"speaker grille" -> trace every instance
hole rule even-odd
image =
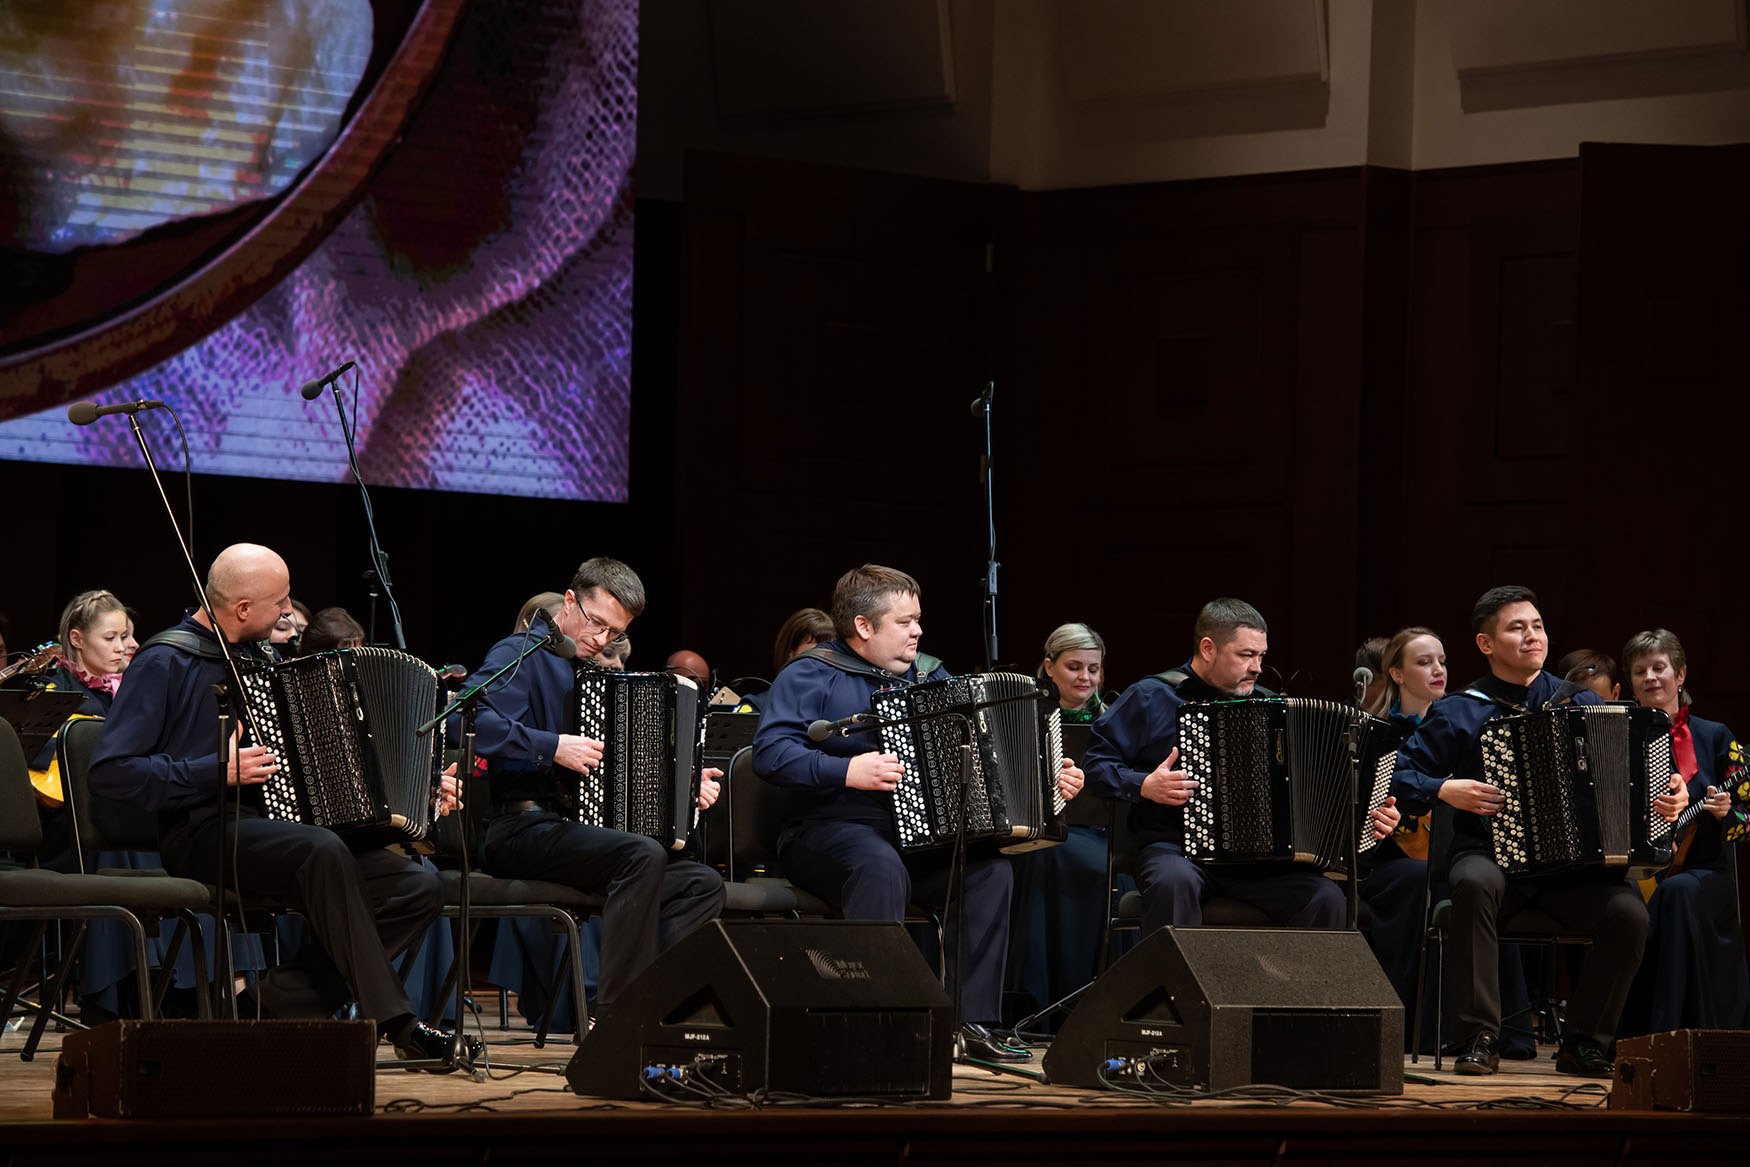
[[[1381,1047],[1380,1012],[1372,1011],[1254,1009],[1252,1016],[1252,1050],[1251,1081],[1302,1089],[1341,1090],[1369,1090],[1377,1088],[1382,1076],[1378,1053]]]
[[[931,1088],[931,1014],[924,1010],[881,1009],[877,1010],[808,1010],[796,1018],[800,1041],[774,1042],[768,1088],[819,1096],[892,1095],[927,1095]]]

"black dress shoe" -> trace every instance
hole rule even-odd
[[[1455,1059],[1454,1072],[1463,1075],[1486,1075],[1495,1073],[1498,1069],[1499,1059],[1497,1036],[1493,1033],[1485,1031],[1476,1035],[1468,1044],[1466,1049]]]
[[[1599,1044],[1589,1039],[1575,1038],[1562,1041],[1556,1061],[1556,1069],[1559,1073],[1592,1078],[1611,1078],[1613,1074],[1613,1061]]]
[[[973,1059],[997,1062],[1027,1062],[1032,1060],[1032,1054],[1023,1047],[1012,1045],[997,1038],[984,1025],[969,1023],[961,1027],[961,1044],[964,1055]]]
[[[461,1067],[450,1061],[455,1035],[453,1031],[416,1020],[395,1046],[397,1056],[404,1060],[435,1060],[444,1064],[428,1067],[418,1067],[433,1073],[448,1073]],[[484,1046],[479,1039],[462,1035],[461,1058],[471,1065],[484,1055]]]

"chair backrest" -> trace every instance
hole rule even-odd
[[[16,732],[9,721],[0,718],[0,851],[10,852],[20,861],[34,858],[42,843],[42,832],[34,790],[30,781],[29,768]]]
[[[1108,835],[1109,863],[1112,874],[1134,874],[1137,858],[1143,846],[1142,841],[1129,824],[1130,803],[1122,800],[1100,800],[1107,804],[1109,814]]]
[[[751,747],[742,747],[732,755],[727,774],[721,783],[721,790],[718,800],[708,809],[699,814],[692,841],[699,847],[699,860],[707,865],[724,869],[728,878],[732,880],[737,876],[734,850],[735,828],[734,814],[735,790],[732,779],[738,764],[743,764],[743,755],[751,756]]]
[[[97,854],[102,851],[156,851],[158,847],[157,820],[154,814],[133,803],[95,794],[90,790],[89,777],[91,759],[105,729],[103,718],[81,718],[70,722],[63,728],[56,748],[69,810],[73,815],[84,869],[93,870]]]
[[[765,868],[765,874],[777,874],[777,839],[785,822],[790,816],[791,801],[784,790],[769,783],[755,773],[753,766],[753,750],[749,748],[737,753],[731,764],[730,782],[733,793],[732,814],[732,846],[738,877],[742,878],[755,873],[755,868]]]
[[[426,837],[435,849],[431,857],[440,867],[455,865],[461,853],[462,826],[466,827],[471,859],[478,856],[486,825],[491,816],[493,802],[488,779],[483,777],[461,782],[462,811],[436,819]],[[443,761],[444,767],[460,762],[460,749],[445,750]]]

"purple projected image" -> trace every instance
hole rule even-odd
[[[349,360],[358,366],[338,382],[350,415],[356,374],[360,466],[371,485],[625,502],[628,477],[637,0],[469,0],[402,138],[387,147],[357,202],[295,268],[240,312],[198,303],[192,316],[226,321],[145,371],[88,395],[101,402],[153,397],[174,404],[187,427],[196,472],[332,482],[348,477],[345,447],[332,401],[304,401],[298,387]],[[366,0],[141,0],[106,7],[111,23],[75,66],[56,66],[49,39],[0,35],[0,151],[37,167],[36,181],[9,180],[22,212],[0,220],[0,251],[58,253],[49,263],[94,256],[128,238],[202,229],[202,216],[280,195],[305,162],[318,167],[359,75],[373,20]],[[70,426],[64,404],[12,418],[1,390],[0,459],[139,467],[140,454],[122,418]],[[77,351],[81,369],[104,368],[107,347],[99,336]],[[56,132],[22,148],[26,127],[58,118]],[[247,270],[249,236],[216,261]],[[0,357],[26,346],[0,316]],[[167,416],[141,414],[150,436],[171,433]]]

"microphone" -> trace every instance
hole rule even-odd
[[[305,400],[313,400],[321,394],[323,390],[347,372],[355,367],[356,362],[349,360],[322,378],[305,383],[301,389],[301,394]]]
[[[817,720],[808,725],[806,732],[810,742],[823,742],[835,733],[845,736],[854,728],[865,722],[877,720],[872,712],[860,712],[851,716],[833,721]]]
[[[984,390],[971,404],[970,411],[974,417],[980,416],[989,406],[994,390],[994,381],[988,381]]]
[[[117,403],[100,406],[90,401],[74,402],[68,409],[68,420],[74,424],[83,426],[88,425],[103,416],[120,413],[133,415],[144,410],[167,407],[163,401],[142,399],[131,402]]]
[[[1363,701],[1367,687],[1372,684],[1374,677],[1372,670],[1365,666],[1357,666],[1352,673],[1352,680],[1356,687],[1356,700],[1358,705]]]
[[[563,660],[574,660],[578,655],[577,645],[572,639],[561,632],[552,613],[542,608],[541,612],[548,624],[548,633],[544,645]]]

